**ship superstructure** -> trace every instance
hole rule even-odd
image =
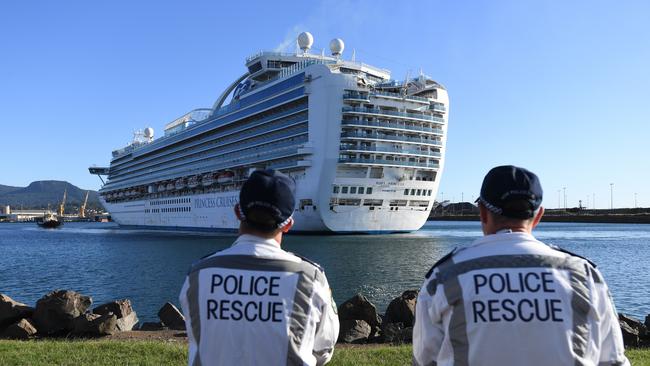
[[[155,140],[151,127],[137,134],[132,144],[113,152],[110,168],[90,168],[90,173],[108,176],[100,192],[100,200],[116,222],[123,226],[191,230],[235,230],[239,225],[232,209],[237,202],[240,186],[253,170],[268,168],[279,169],[294,178],[297,184],[297,203],[294,230],[345,233],[404,232],[417,230],[424,224],[433,205],[443,167],[447,126],[448,94],[443,86],[422,74],[400,81],[390,79],[390,71],[342,58],[343,42],[337,38],[330,43],[331,56],[309,54],[313,39],[309,33],[303,33],[297,38],[301,51],[294,53],[260,52],[246,59],[247,71],[226,89],[211,108],[194,110],[167,124],[163,136]]]

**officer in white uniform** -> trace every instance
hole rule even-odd
[[[295,184],[292,179],[279,172],[271,170],[253,172],[241,189],[239,204],[234,208],[240,221],[240,235],[231,247],[208,256],[193,264],[180,293],[180,300],[186,320],[189,343],[189,365],[323,365],[331,359],[339,328],[338,318],[328,282],[321,266],[281,249],[282,237],[293,225],[292,215],[295,205]]]
[[[527,170],[512,166],[500,166],[491,170],[485,177],[478,202],[484,236],[465,248],[453,251],[436,263],[427,275],[418,297],[413,338],[414,365],[630,365],[624,354],[622,338],[615,309],[606,283],[594,264],[581,257],[538,241],[530,234],[543,215],[541,186],[536,175]]]

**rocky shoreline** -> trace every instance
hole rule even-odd
[[[147,340],[186,341],[185,320],[181,312],[171,303],[165,303],[158,312],[159,322],[145,322],[138,326],[139,320],[128,299],[116,300],[91,308],[93,298],[68,290],[55,290],[45,295],[32,307],[14,300],[6,295],[0,294],[0,339],[82,338],[101,338],[125,340]],[[376,307],[363,294],[358,294],[339,305],[337,310],[341,327],[337,343],[359,345],[400,344],[411,343],[415,318],[415,307],[419,290],[407,290],[390,302],[384,314],[379,314]],[[619,322],[626,347],[650,347],[650,314],[644,318],[644,322],[619,312]]]

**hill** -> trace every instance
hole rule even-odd
[[[35,209],[46,208],[49,204],[54,210],[62,199],[64,191],[67,190],[66,212],[75,212],[83,201],[86,191],[79,188],[65,181],[53,181],[47,180],[32,182],[28,187],[13,187],[0,185],[0,206],[10,205],[13,209]],[[96,191],[89,191],[87,209],[100,208],[101,206],[98,199],[98,195]]]

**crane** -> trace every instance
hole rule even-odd
[[[67,187],[64,191],[64,193],[62,201],[59,206],[58,215],[61,217],[63,217],[64,213],[64,209],[67,197]]]
[[[79,212],[79,218],[84,218],[86,217],[85,213],[87,201],[88,199],[89,191],[87,191],[83,203],[80,207]]]

